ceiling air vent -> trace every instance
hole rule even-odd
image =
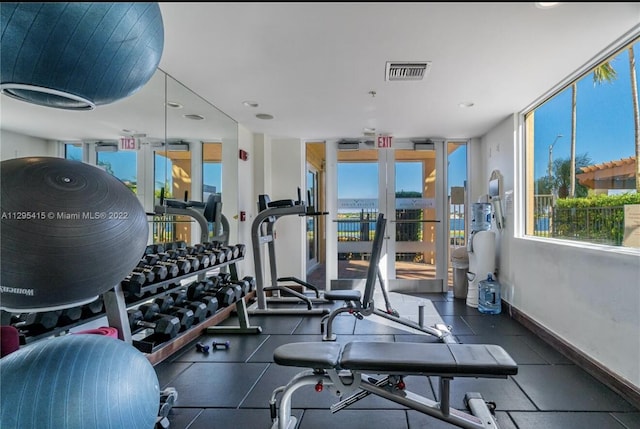
[[[386,68],[385,81],[409,81],[422,80],[427,74],[430,68],[431,62],[386,62]]]

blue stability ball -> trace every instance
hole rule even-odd
[[[131,95],[147,83],[155,72],[160,61],[164,45],[164,33],[162,17],[158,3],[64,2],[37,3],[22,2],[18,3],[1,3],[1,31],[0,88],[3,93],[18,99],[44,106],[76,110],[89,110],[98,105],[107,104]]]
[[[4,429],[153,429],[158,412],[160,397],[158,378],[153,367],[145,356],[134,347],[120,340],[100,335],[81,334],[58,337],[38,341],[0,359],[0,395],[2,399],[0,426]]]
[[[97,296],[119,284],[137,265],[146,248],[149,229],[145,210],[134,193],[122,182],[102,169],[77,161],[51,157],[28,157],[0,161],[0,308],[14,312],[25,312],[76,306],[95,300]]]

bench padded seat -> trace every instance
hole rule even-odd
[[[274,352],[274,362],[280,365],[287,366],[303,367],[317,369],[330,369],[338,367],[341,348],[340,343],[316,342],[299,342],[297,343],[290,343],[282,345],[276,348]]]
[[[343,346],[333,342],[309,342],[291,343],[279,346],[274,352],[274,362],[280,365],[312,368],[317,369],[343,369],[355,371],[384,374],[465,377],[504,377],[517,374],[517,364],[502,347],[497,345],[477,344],[414,343],[410,342],[365,342],[353,341]]]
[[[345,345],[340,360],[340,367],[344,369],[394,374],[411,374],[453,376],[504,376],[517,374],[517,365],[502,347],[496,345],[474,344],[411,343],[407,342],[351,342]]]
[[[361,291],[357,290],[350,290],[339,290],[325,291],[323,295],[325,299],[333,301],[338,301],[342,300],[347,301],[361,301]]]

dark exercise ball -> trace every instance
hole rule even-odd
[[[158,3],[132,2],[47,2],[43,3],[29,2],[1,3],[1,37],[0,86],[3,93],[21,100],[44,106],[76,110],[89,110],[98,105],[108,104],[131,95],[147,83],[155,72],[160,61],[164,45],[164,33],[162,17]]]
[[[148,225],[145,211],[134,193],[122,182],[102,169],[78,161],[49,157],[29,157],[0,161],[0,308],[14,312],[25,312],[76,306],[93,301],[101,294],[119,284],[135,267],[144,253],[148,237]]]
[[[0,359],[0,392],[2,399],[0,422],[1,429],[114,429],[153,429],[158,413],[160,400],[159,383],[155,370],[146,357],[133,346],[122,341],[107,336],[84,334],[50,338],[36,342]]]

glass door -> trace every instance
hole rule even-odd
[[[415,149],[412,144],[398,145],[392,150],[387,149],[383,151],[386,156],[380,167],[385,169],[387,179],[385,201],[385,213],[388,220],[387,227],[387,274],[389,291],[430,292],[441,292],[446,291],[447,266],[446,262],[448,253],[443,245],[445,239],[446,219],[443,215],[443,209],[446,205],[443,197],[441,176],[442,152],[442,142],[435,142],[431,145],[423,145],[420,150]]]
[[[360,149],[356,151],[338,151],[337,158],[337,252],[338,283],[334,282],[332,287],[342,288],[353,287],[355,279],[364,279],[378,212],[383,213],[387,220],[384,249],[380,269],[390,291],[441,292],[446,290],[447,267],[446,226],[446,194],[440,177],[444,143],[435,143],[426,150],[415,150],[411,141],[397,143],[395,148],[375,149]]]
[[[313,271],[319,263],[319,247],[320,243],[319,236],[319,219],[315,216],[306,216],[306,238],[307,244],[306,249],[307,253],[306,264],[306,269],[307,273]],[[315,210],[319,210],[319,176],[318,171],[308,163],[307,167],[306,188],[307,194],[307,205]]]

